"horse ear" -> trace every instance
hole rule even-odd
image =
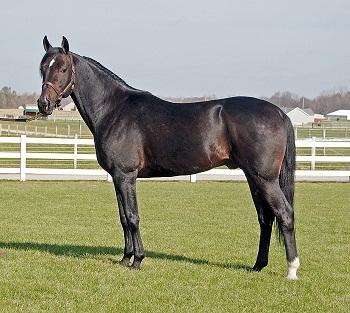
[[[43,39],[43,45],[44,49],[46,52],[52,47],[48,40],[46,34]]]
[[[69,45],[68,41],[64,35],[63,37],[61,47],[63,49],[64,53],[68,54],[69,50]]]

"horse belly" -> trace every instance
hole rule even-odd
[[[215,140],[195,140],[192,142],[188,142],[188,140],[181,141],[176,144],[172,143],[165,145],[158,144],[156,151],[149,151],[147,159],[144,169],[140,170],[139,176],[145,177],[158,176],[156,177],[167,176],[188,175],[204,171],[227,163],[230,158],[230,149],[225,138],[215,137]],[[160,146],[164,147],[160,151]]]

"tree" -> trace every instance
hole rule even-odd
[[[18,106],[26,104],[35,104],[38,97],[39,96],[35,93],[30,94],[26,93],[19,95],[15,91],[10,88],[12,87],[4,86],[0,91],[0,108],[18,108]]]

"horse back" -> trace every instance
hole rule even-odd
[[[253,146],[262,134],[269,129],[276,131],[279,127],[278,122],[281,118],[281,114],[276,107],[269,103],[258,99],[245,97],[236,97],[196,103],[173,103],[162,100],[149,94],[132,97],[118,114],[118,118],[109,122],[108,135],[105,136],[107,142],[102,150],[109,150],[101,153],[100,159],[110,158],[101,162],[109,163],[107,167],[115,166],[119,163],[127,167],[122,170],[137,170],[140,177],[184,175],[203,171],[221,165],[225,164],[232,168],[241,166],[244,155],[249,152],[246,146]],[[271,124],[271,119],[277,121]]]

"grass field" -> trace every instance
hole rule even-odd
[[[133,272],[119,265],[115,261],[121,258],[123,245],[122,233],[116,213],[114,193],[111,182],[14,182],[0,181],[2,196],[0,208],[1,227],[0,244],[0,312],[227,312],[350,312],[350,269],[349,260],[350,242],[350,209],[349,205],[350,183],[298,183],[296,190],[297,235],[301,265],[298,281],[287,281],[284,251],[273,238],[269,265],[262,273],[251,273],[248,269],[255,261],[258,238],[258,224],[246,183],[202,182],[194,184],[182,182],[138,182],[139,203],[141,214],[141,227],[147,256],[140,271]]]

